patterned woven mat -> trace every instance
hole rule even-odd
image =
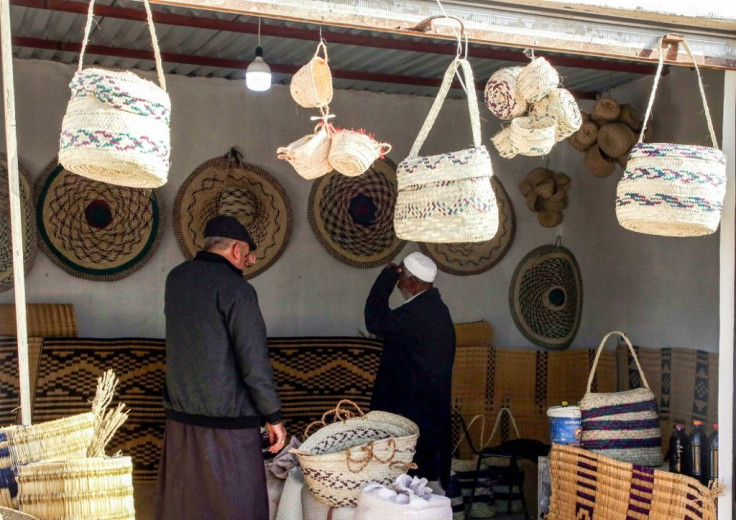
[[[18,357],[16,338],[0,338],[0,364],[3,368],[0,372],[0,426],[20,423],[20,403]],[[39,358],[44,338],[34,337],[28,337],[28,344],[29,372],[31,390],[35,387]]]
[[[165,345],[163,340],[131,338],[105,339],[52,338],[45,339],[40,358],[33,415],[33,423],[42,422],[88,411],[96,388],[96,379],[109,369],[113,369],[120,381],[113,404],[123,401],[130,410],[129,418],[116,434],[105,451],[109,455],[120,451],[133,459],[135,480],[155,480],[165,425],[165,415],[162,403],[162,394],[165,366]]]
[[[324,412],[335,407],[340,399],[351,399],[366,413],[369,409],[374,379],[378,369],[382,347],[382,340],[347,337],[308,337],[304,338],[269,338],[270,356],[275,378],[278,385],[288,434],[301,437],[308,424],[321,418]]]

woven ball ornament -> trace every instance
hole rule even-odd
[[[558,86],[560,80],[559,75],[544,57],[539,57],[534,59],[528,64],[520,72],[517,78],[516,88],[518,95],[528,103],[533,103],[541,99]]]
[[[517,78],[523,67],[509,67],[498,70],[491,76],[486,84],[484,92],[484,100],[485,104],[490,111],[500,119],[507,120],[522,116],[526,113],[528,106],[525,100],[517,93],[516,88]]]

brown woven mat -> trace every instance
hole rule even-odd
[[[17,343],[15,338],[0,338],[0,365],[3,369],[0,373],[0,426],[20,423],[20,403],[18,359]],[[31,394],[31,398],[35,388],[38,374],[39,358],[43,343],[43,338],[37,337],[28,337],[28,360]]]
[[[72,304],[26,304],[27,335],[33,337],[75,337],[77,333],[76,315]],[[16,309],[14,304],[0,304],[0,336],[17,336]]]

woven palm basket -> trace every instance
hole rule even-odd
[[[93,437],[94,417],[93,413],[84,413],[52,421],[26,426],[11,426],[0,429],[0,505],[12,508],[19,492],[15,476],[20,467],[43,460],[55,460],[84,456]]]
[[[130,457],[113,457],[111,458],[82,458],[59,461],[44,461],[21,467],[18,472],[19,492],[19,510],[46,520],[135,520],[135,513],[132,478],[132,461]]]
[[[519,154],[527,156],[539,156],[548,154],[555,145],[556,125],[554,121],[535,120],[530,117],[521,117],[513,120],[510,126],[509,140],[511,145],[516,151]]]
[[[307,438],[296,453],[303,471],[305,482],[317,500],[332,507],[357,506],[362,486],[374,481],[388,486],[399,475],[407,472],[411,466],[419,433],[418,426],[408,419],[392,413],[373,411],[357,417],[349,417],[336,412],[339,421],[325,426]]]
[[[528,107],[526,101],[517,94],[516,87],[517,78],[523,67],[509,67],[498,70],[489,78],[484,91],[484,100],[485,104],[490,111],[500,119],[507,120],[522,116],[526,113]]]
[[[338,130],[333,134],[328,157],[329,163],[333,169],[342,174],[351,177],[360,175],[369,169],[373,162],[383,156],[391,150],[391,145],[387,143],[379,143],[370,136],[360,132],[345,130]]]
[[[532,119],[538,121],[552,122],[556,124],[555,135],[555,140],[559,142],[576,132],[581,126],[583,121],[581,115],[580,110],[573,96],[568,90],[561,88],[555,88],[547,95],[533,104],[529,114]]]
[[[306,135],[285,147],[281,147],[277,149],[278,158],[289,162],[299,175],[305,179],[309,180],[317,178],[329,173],[333,169],[328,160],[329,149],[330,151],[332,126],[318,126],[314,133]]]
[[[716,520],[715,490],[704,487],[695,479],[682,475],[617,461],[613,459],[571,446],[554,444],[550,457],[551,491],[550,509],[546,520],[569,520],[579,518],[614,520],[636,519],[665,520],[696,518],[704,520]]]
[[[38,520],[37,518],[32,516],[13,509],[8,508],[4,507],[0,507],[0,520]]]
[[[305,108],[319,108],[327,106],[333,98],[333,91],[332,76],[328,63],[327,48],[323,39],[318,45],[313,58],[296,72],[292,78],[290,89],[292,97],[296,103]],[[324,57],[319,56],[320,49],[324,52]]]
[[[533,103],[541,99],[558,86],[560,80],[558,72],[554,69],[546,59],[542,57],[537,57],[525,66],[518,76],[516,86],[517,94],[528,103]]]

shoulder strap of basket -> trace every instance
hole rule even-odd
[[[710,135],[714,148],[719,149],[718,143],[711,118],[702,80],[697,63],[686,40],[683,38],[681,42],[683,47],[686,51],[691,59],[697,75],[700,92],[704,107],[705,115],[707,122]],[[650,97],[643,122],[638,142],[640,144],[643,140],[645,130],[650,117],[659,81],[663,67],[665,51],[663,47],[664,41],[664,36],[659,41],[659,60]]]
[[[494,438],[500,426],[500,421],[503,414],[506,413],[508,416],[511,424],[518,440],[521,438],[515,419],[511,411],[508,407],[502,407],[499,411],[497,415],[495,423],[490,435],[486,441],[482,446],[484,449],[489,446],[491,442]]]
[[[595,372],[601,353],[606,342],[609,337],[617,333],[626,343],[638,369],[643,386],[647,389],[651,389],[650,388],[640,364],[634,348],[627,336],[623,332],[617,331],[610,332],[604,337],[599,346],[595,357],[591,369],[587,385],[586,394],[591,392],[591,387]]]
[[[467,96],[474,147],[481,146],[480,118],[475,84],[471,66],[467,59],[457,58],[450,65],[446,71],[439,91],[419,133],[415,140],[409,155],[411,157],[416,157],[425,141],[428,134],[434,124],[438,114],[451,87],[455,74],[459,67],[462,68]]]
[[[164,76],[160,52],[154,26],[152,14],[150,7],[149,0],[144,0],[144,4],[147,16],[147,23],[151,37],[159,83],[162,89],[166,90],[165,78]],[[94,18],[94,0],[90,0],[88,11],[87,19],[84,32],[84,37],[80,54],[77,72],[81,72],[83,65],[83,60],[90,35],[92,23]]]

